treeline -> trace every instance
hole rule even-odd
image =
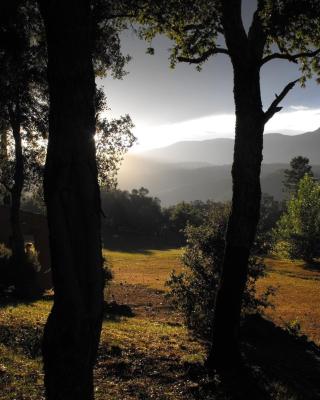
[[[164,241],[170,241],[181,244],[185,243],[185,228],[190,225],[197,227],[203,225],[214,211],[220,210],[225,206],[230,207],[229,203],[215,202],[211,200],[204,202],[199,200],[189,202],[183,201],[168,207],[161,207],[161,201],[156,197],[150,196],[148,189],[142,187],[139,189],[134,189],[130,192],[117,189],[109,191],[103,191],[102,196],[102,208],[104,215],[102,221],[102,233],[105,245],[109,244],[111,235],[122,236],[135,235],[156,237]],[[281,214],[283,208],[283,204],[277,201],[271,196],[265,194],[262,198],[261,207],[261,217],[259,225],[257,239],[259,243],[260,250],[265,251],[270,245],[270,234]]]
[[[284,171],[283,189],[287,194],[285,201],[277,201],[270,195],[263,193],[260,206],[260,218],[252,251],[255,255],[264,255],[271,253],[287,258],[299,258],[309,262],[320,256],[319,240],[320,236],[320,185],[313,175],[312,168],[307,158],[299,156],[291,160],[290,167]],[[158,238],[159,242],[183,245],[187,239],[186,230],[188,226],[199,227],[207,223],[214,213],[221,212],[226,208],[230,211],[230,204],[209,200],[205,202],[199,200],[188,202],[183,201],[175,205],[167,207],[161,207],[161,201],[156,197],[150,196],[148,189],[141,187],[130,192],[117,189],[113,190],[103,190],[102,195],[102,207],[104,215],[102,222],[102,233],[105,246],[109,245],[114,237],[125,239],[134,236]]]

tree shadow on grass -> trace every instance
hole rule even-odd
[[[109,381],[119,385],[117,395],[123,390],[126,394],[131,393],[135,399],[165,399],[218,400],[222,399],[243,400],[320,400],[320,349],[305,337],[294,335],[260,316],[255,315],[247,318],[242,327],[242,347],[246,365],[244,372],[236,382],[224,381],[217,375],[213,376],[200,361],[192,362],[183,361],[180,355],[168,350],[167,354],[160,349],[151,347],[143,351],[139,350],[134,346],[124,347],[104,345],[101,350],[97,367],[98,379],[102,385]]]
[[[284,399],[315,400],[320,399],[320,348],[312,342],[308,341],[306,337],[294,335],[258,315],[248,317],[243,327],[244,343],[244,351],[248,364],[255,367],[257,372],[271,392],[277,388],[287,392],[287,397],[278,397]]]
[[[1,308],[12,307],[17,307],[22,305],[26,305],[31,306],[36,302],[41,300],[42,301],[53,301],[53,294],[49,294],[45,293],[43,295],[27,298],[23,298],[19,297],[12,293],[13,294],[10,293],[6,294],[1,294],[0,297],[0,310]]]
[[[303,269],[314,272],[318,272],[320,275],[320,261],[318,260],[316,261],[310,262],[306,262],[304,266],[303,265]]]
[[[115,301],[107,302],[105,300],[103,310],[103,318],[104,320],[115,321],[119,320],[122,317],[134,317],[135,315],[130,306],[123,304],[119,304]]]
[[[148,255],[152,254],[152,250],[167,250],[180,247],[184,244],[182,240],[173,240],[167,241],[162,238],[149,236],[135,235],[124,235],[122,236],[110,237],[105,240],[105,248],[112,251],[116,251],[137,254]]]

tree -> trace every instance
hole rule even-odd
[[[45,52],[42,44],[40,16],[36,6],[30,1],[23,2],[16,0],[9,3],[5,2],[1,4],[0,59],[0,108],[2,156],[0,163],[0,183],[4,192],[4,200],[9,204],[9,193],[11,206],[10,211],[12,234],[11,242],[13,263],[17,271],[16,288],[19,294],[25,296],[34,295],[37,291],[34,281],[29,279],[33,272],[26,266],[28,265],[24,248],[24,241],[20,221],[20,212],[21,196],[26,179],[30,185],[39,165],[39,160],[43,154],[44,147],[36,142],[37,134],[44,135],[46,130],[47,112],[45,70]],[[24,142],[29,145],[24,147]]]
[[[230,208],[228,204],[216,204],[207,212],[207,218],[198,226],[189,225],[185,228],[186,244],[182,260],[186,270],[178,274],[173,272],[167,284],[170,289],[169,295],[173,304],[182,314],[189,329],[198,337],[210,344],[212,337],[213,319],[215,304],[215,295],[218,287],[225,245],[225,234]],[[273,292],[269,287],[264,294],[257,296],[255,284],[257,280],[265,275],[265,267],[261,260],[254,256],[249,259],[249,278],[246,285],[242,307],[242,314],[245,315],[259,312],[268,305],[268,295]]]
[[[304,176],[306,174],[313,176],[312,168],[307,157],[298,156],[291,159],[290,165],[290,169],[285,169],[284,174],[284,179],[283,183],[286,191],[290,193],[296,193],[298,188],[299,182]]]
[[[100,198],[94,140],[95,128],[95,88],[92,47],[91,13],[89,2],[84,0],[56,1],[40,1],[40,7],[46,28],[48,55],[48,73],[50,104],[49,123],[49,137],[44,182],[44,192],[48,219],[53,278],[55,293],[54,304],[45,327],[43,349],[46,395],[49,400],[54,399],[87,400],[93,398],[93,367],[97,352],[101,330],[103,306],[103,263],[100,233]]]
[[[38,0],[45,25],[48,54],[48,73],[50,104],[49,123],[49,137],[44,179],[44,193],[47,210],[54,287],[55,291],[54,304],[45,328],[43,348],[46,394],[48,399],[93,399],[93,367],[97,352],[102,322],[103,300],[103,280],[100,223],[101,210],[95,142],[96,108],[97,96],[95,84],[95,76],[104,76],[107,70],[120,79],[124,72],[123,67],[128,58],[121,54],[118,33],[121,26],[109,11],[113,2],[100,1],[72,0],[67,2],[60,0]],[[128,118],[124,122],[126,127],[130,124]]]
[[[118,190],[102,190],[102,205],[105,215],[102,224],[104,236],[110,235],[110,231],[117,234],[124,233],[149,235],[155,235],[161,231],[162,223],[163,218],[160,205],[160,200],[155,197],[148,196],[149,190],[143,187],[139,189],[133,189],[131,192]]]
[[[31,279],[32,271],[27,266],[23,235],[20,220],[20,211],[22,194],[38,193],[41,200],[43,167],[45,161],[48,126],[48,88],[46,72],[46,45],[43,25],[37,3],[33,1],[16,0],[1,3],[0,58],[0,124],[1,142],[0,183],[1,195],[5,204],[10,205],[12,232],[11,244],[16,272],[16,288],[19,295],[28,296],[38,292]],[[100,183],[111,186],[115,184],[117,170],[123,155],[135,140],[131,130],[133,125],[129,115],[109,121],[101,115],[106,109],[106,101],[102,89],[96,89],[97,151]],[[116,78],[121,78],[124,73],[123,66],[129,58],[121,55],[117,30],[119,23],[115,26],[105,24],[100,27],[101,17],[96,17],[94,59],[96,75],[103,76],[108,68]],[[113,39],[107,45],[102,45],[100,41],[107,35]]]
[[[96,152],[98,171],[98,177],[100,186],[109,190],[114,189],[117,185],[117,173],[124,155],[128,150],[135,143],[136,139],[132,132],[133,124],[129,115],[122,116],[117,119],[113,119],[109,120],[102,115],[108,109],[105,95],[102,89],[96,89],[96,133],[95,137],[96,147]]]
[[[171,230],[178,233],[185,229],[188,224],[193,225],[200,225],[203,215],[201,215],[201,211],[205,208],[204,204],[200,202],[194,202],[188,203],[183,201],[175,205],[168,208],[167,211],[169,214],[169,224]]]
[[[213,328],[213,345],[207,363],[210,368],[216,367],[222,371],[229,371],[242,363],[239,347],[239,327],[241,303],[248,274],[248,260],[258,224],[261,194],[260,181],[264,126],[275,114],[281,110],[280,103],[299,80],[302,84],[314,73],[319,77],[320,37],[319,1],[293,0],[259,0],[248,32],[244,26],[241,13],[242,0],[201,0],[173,1],[149,1],[141,13],[138,20],[144,26],[140,31],[141,36],[151,41],[157,33],[166,34],[173,42],[171,53],[171,66],[179,62],[186,62],[200,67],[209,57],[222,54],[230,58],[233,68],[233,78],[236,121],[235,134],[234,160],[232,169],[233,187],[232,206],[226,236],[226,243],[221,281],[217,294]],[[282,60],[300,65],[301,77],[287,84],[276,97],[269,107],[264,111],[261,98],[260,73],[262,66],[274,60]]]
[[[293,259],[300,258],[308,262],[313,262],[314,259],[320,256],[320,185],[310,174],[306,173],[303,178],[299,181],[296,194],[293,195],[288,202],[286,211],[282,216],[279,221],[274,232],[276,241],[276,251],[282,255]]]

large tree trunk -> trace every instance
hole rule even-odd
[[[43,347],[46,395],[49,400],[86,400],[93,399],[93,368],[97,352],[101,330],[103,303],[103,278],[100,230],[100,194],[98,185],[94,138],[95,128],[95,116],[94,103],[95,87],[92,60],[92,48],[90,28],[90,6],[87,0],[42,0],[40,6],[44,18],[47,35],[49,91],[50,95],[49,140],[45,172],[44,188],[48,219],[54,290],[54,304],[45,328]]]
[[[226,42],[232,62],[234,75],[234,93],[236,120],[234,156],[232,171],[233,187],[232,207],[227,229],[225,252],[220,283],[216,299],[213,326],[212,348],[208,358],[208,366],[223,371],[228,371],[236,369],[241,361],[239,339],[239,330],[241,310],[243,295],[248,275],[248,261],[259,219],[261,193],[260,180],[260,173],[262,160],[263,136],[265,118],[262,107],[260,88],[260,67],[265,41],[265,35],[257,13],[248,35],[242,24],[240,0],[222,0],[223,23]]]
[[[232,207],[227,229],[225,253],[220,284],[216,300],[213,327],[213,358],[217,364],[221,366],[230,367],[230,362],[240,361],[239,346],[239,329],[242,300],[248,274],[248,260],[258,224],[261,194],[260,183],[260,174],[262,158],[263,136],[263,115],[260,96],[260,83],[258,70],[249,70],[244,72],[235,71],[234,88],[236,107],[236,130],[234,156],[232,171],[233,187]]]

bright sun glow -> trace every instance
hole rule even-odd
[[[171,124],[167,124],[158,126],[146,125],[137,121],[134,132],[138,139],[138,144],[132,149],[135,153],[153,148],[165,146],[179,141],[192,140],[202,140],[221,137],[232,138],[234,134],[235,118],[233,114],[222,114],[220,115],[213,115]],[[272,133],[297,134],[315,130],[320,127],[320,109],[309,109],[303,106],[291,106],[290,108],[275,115],[267,124],[265,130],[266,133]]]

